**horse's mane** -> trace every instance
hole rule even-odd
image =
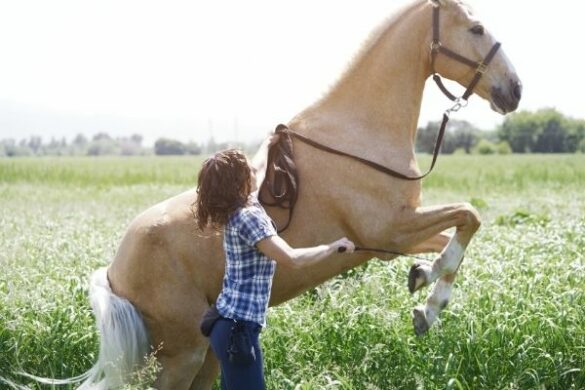
[[[337,79],[332,85],[328,92],[330,92],[337,83],[357,68],[370,50],[376,46],[384,37],[388,33],[390,33],[394,26],[407,15],[417,9],[425,3],[429,2],[429,0],[417,0],[404,4],[380,22],[377,27],[372,30],[352,57],[345,68]],[[472,15],[474,10],[463,0],[430,0],[437,5],[441,4],[444,6],[449,5],[462,7],[468,13]]]
[[[393,13],[388,16],[381,21],[376,28],[374,28],[363,42],[360,47],[352,57],[338,79],[339,80],[343,79],[346,75],[350,73],[357,67],[368,52],[379,43],[387,31],[389,31],[404,15],[408,14],[418,7],[423,3],[425,3],[429,0],[420,0],[404,4]]]

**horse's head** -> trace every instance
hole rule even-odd
[[[467,88],[476,76],[477,66],[463,60],[470,60],[481,64],[493,49],[495,54],[485,69],[480,69],[484,73],[472,91],[489,101],[493,110],[503,114],[513,111],[518,107],[522,91],[522,85],[513,66],[503,51],[496,46],[497,42],[484,25],[472,15],[468,8],[461,2],[457,0],[430,0],[435,13],[438,9],[438,28],[434,28],[433,38],[438,34],[440,40],[432,45],[431,55],[434,71],[449,79],[453,80]],[[458,60],[456,54],[464,58]],[[453,57],[449,52],[456,53]]]

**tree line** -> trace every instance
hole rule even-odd
[[[21,156],[76,156],[123,155],[140,155],[151,154],[152,152],[142,146],[143,137],[138,134],[134,134],[129,137],[115,138],[104,132],[96,133],[90,140],[81,133],[77,135],[69,143],[65,137],[60,139],[52,138],[47,142],[43,142],[42,136],[32,136],[28,139],[22,139],[18,142],[13,139],[5,139],[0,141],[0,156],[14,157]]]
[[[441,152],[447,154],[455,153],[478,154],[538,153],[585,153],[585,120],[571,118],[552,108],[548,108],[535,111],[523,111],[507,116],[502,124],[492,131],[482,131],[465,121],[451,120],[445,133]],[[440,122],[430,122],[424,127],[418,129],[416,148],[417,152],[424,153],[433,153]]]
[[[76,135],[69,143],[66,138],[59,139],[53,138],[45,143],[39,135],[17,141],[13,139],[6,139],[0,140],[0,157],[39,156],[110,156],[171,155],[199,155],[205,153],[210,154],[229,147],[236,147],[252,152],[259,144],[245,144],[229,142],[216,143],[212,137],[207,143],[183,142],[168,138],[160,138],[156,140],[153,147],[147,147],[142,144],[144,138],[138,134],[134,134],[129,137],[121,137],[115,138],[104,132],[100,132],[89,138],[82,134]]]
[[[459,153],[466,154],[550,153],[585,153],[585,120],[567,117],[555,109],[549,108],[535,111],[523,111],[507,116],[501,125],[492,131],[481,131],[467,121],[451,120],[445,133],[441,152],[445,154]],[[65,139],[52,139],[45,143],[39,135],[17,141],[13,139],[0,140],[0,157],[33,156],[53,155],[58,156],[82,156],[121,155],[125,156],[144,155],[191,155],[208,154],[230,147],[237,147],[253,153],[259,144],[225,143],[216,143],[212,138],[207,143],[183,142],[168,138],[160,138],[156,140],[153,147],[142,146],[143,138],[140,134],[134,134],[129,137],[114,138],[103,131],[89,138],[79,133],[70,143]],[[418,129],[416,148],[418,153],[433,153],[440,122],[429,122],[426,126]]]

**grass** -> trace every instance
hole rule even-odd
[[[196,178],[197,169],[202,161],[203,157],[188,157],[56,157],[3,159],[0,163],[0,182],[7,183],[39,183],[56,185],[101,187],[128,186],[139,184],[174,185],[191,185]]]
[[[425,293],[409,296],[405,283],[411,260],[402,258],[390,263],[372,261],[270,311],[268,327],[262,333],[268,389],[585,389],[585,168],[585,156],[441,156],[437,170],[424,183],[426,204],[469,200],[481,211],[483,224],[467,253],[451,302],[442,315],[442,321],[423,338],[414,337],[409,311],[425,298]],[[25,385],[27,380],[12,373],[20,369],[39,376],[67,377],[79,374],[91,366],[97,354],[97,336],[87,297],[88,274],[111,259],[129,221],[148,206],[193,186],[201,158],[53,158],[0,160],[0,375]],[[429,158],[422,157],[420,165],[424,167]]]

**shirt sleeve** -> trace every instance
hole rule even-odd
[[[250,246],[254,247],[258,242],[268,237],[276,235],[277,233],[270,218],[263,210],[260,205],[254,205],[243,210],[241,217],[241,223],[238,232],[239,236]]]

